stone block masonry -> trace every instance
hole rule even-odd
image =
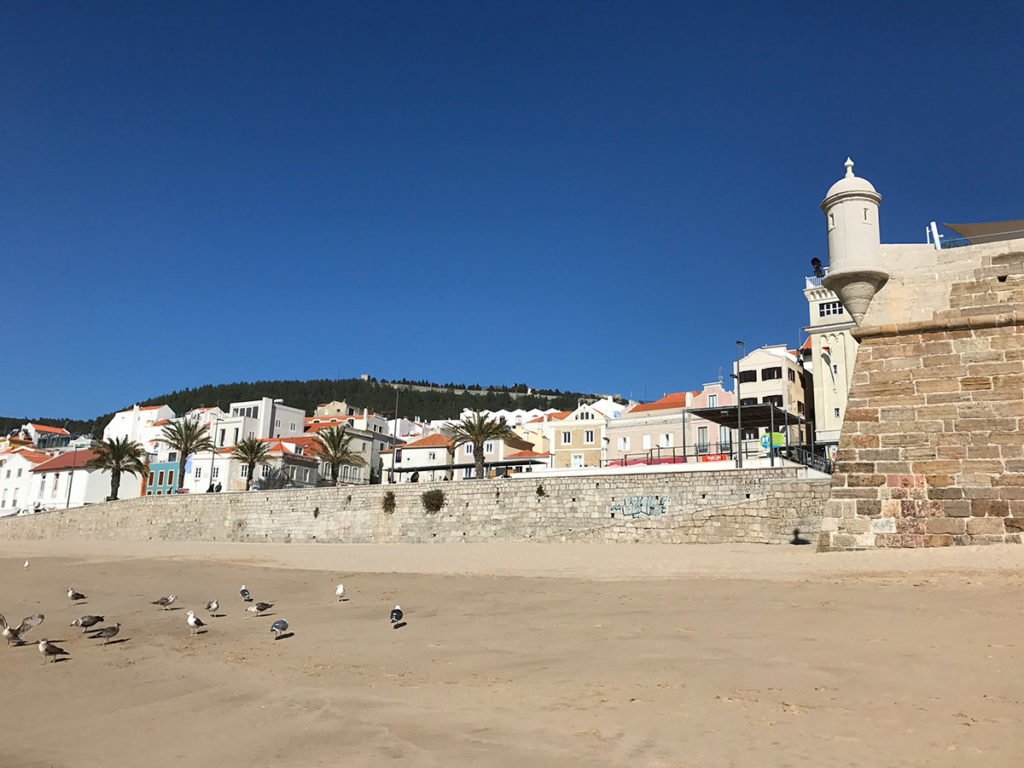
[[[903,292],[902,300],[883,289],[855,336],[861,340],[820,541],[822,550],[868,547],[927,547],[965,544],[1020,543],[1024,525],[1024,269],[1024,240],[928,252],[933,261],[893,277],[894,290]]]
[[[805,479],[806,471],[789,467],[777,469],[532,477],[474,481],[150,497],[123,500],[90,507],[0,519],[0,540],[85,539],[132,541],[160,540],[183,541],[382,543],[516,541],[552,541],[786,544],[796,527],[811,540],[819,534],[821,513],[829,492],[828,480]],[[422,492],[440,488],[446,497],[442,509],[434,514],[424,509]],[[394,512],[384,512],[385,495],[394,493]]]

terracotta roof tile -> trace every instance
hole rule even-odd
[[[33,428],[35,431],[40,432],[50,433],[64,435],[69,435],[69,433],[66,429],[53,427],[45,425],[30,423],[29,426]]]
[[[682,392],[669,394],[660,399],[650,403],[637,405],[628,412],[629,414],[686,407],[687,394],[699,394],[699,392],[690,393]]]
[[[90,460],[98,455],[93,450],[80,450],[78,451],[68,451],[58,455],[49,460],[39,464],[30,471],[34,472],[47,472],[73,468],[81,468]]]

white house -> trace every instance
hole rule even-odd
[[[53,454],[46,453],[27,447],[18,447],[0,452],[0,517],[24,507],[32,508],[32,480],[31,469],[53,458]]]
[[[146,450],[152,452],[156,449],[152,447],[160,435],[162,425],[175,418],[175,412],[167,405],[145,406],[134,405],[132,409],[116,413],[104,429],[103,434],[103,440],[127,438],[132,441],[140,443]]]
[[[97,455],[90,449],[81,450],[75,449],[60,454],[35,466],[31,471],[30,504],[37,509],[59,509],[103,502],[109,495],[111,488],[111,477],[109,471],[87,468],[85,464]],[[139,496],[143,478],[125,473],[121,475],[119,498]]]

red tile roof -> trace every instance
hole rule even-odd
[[[152,426],[160,426],[171,423],[170,420],[166,419],[161,419],[154,422]]]
[[[81,468],[90,460],[98,455],[94,451],[86,449],[87,450],[70,451],[60,454],[38,465],[31,470],[33,472],[40,472],[59,471],[72,468]]]
[[[155,410],[169,406],[163,405],[154,405],[152,406],[140,406],[139,411]]]
[[[68,431],[62,428],[58,428],[45,425],[31,423],[28,425],[38,432],[43,432],[64,435],[69,435]]]
[[[33,463],[38,464],[53,458],[53,454],[24,447],[18,447],[0,452],[0,455],[22,456],[27,460]]]
[[[686,407],[687,394],[697,395],[700,392],[680,392],[669,394],[658,400],[650,403],[640,404],[631,409],[628,413],[632,414],[635,413],[682,408]]]
[[[527,424],[546,422],[550,421],[563,420],[569,416],[574,411],[558,411],[538,417],[527,422]]]
[[[451,444],[451,439],[445,435],[437,433],[422,438],[405,444],[400,448],[418,448],[441,447],[445,447]]]
[[[526,458],[548,458],[550,454],[541,453],[530,450],[525,450],[506,455],[505,459]]]

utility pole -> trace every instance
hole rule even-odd
[[[736,344],[737,363],[736,361],[736,387],[737,409],[738,437],[737,468],[742,468],[743,449],[742,409],[740,363],[741,351],[744,347],[744,342],[737,339]]]

